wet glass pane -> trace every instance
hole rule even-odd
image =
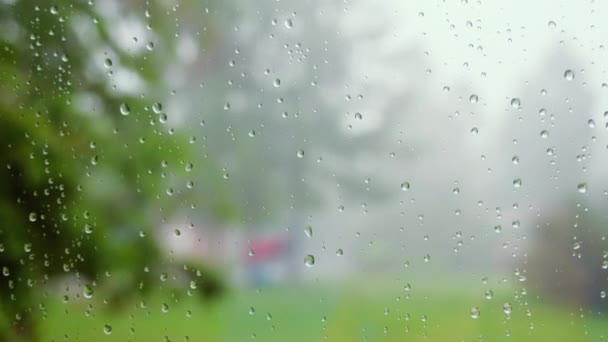
[[[524,1],[438,0],[434,1],[210,0],[0,0],[0,341],[474,341],[600,341],[608,338],[608,103],[607,4],[601,1]]]

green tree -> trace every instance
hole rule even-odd
[[[173,58],[176,50],[172,21],[163,19],[175,10],[161,1],[106,2],[20,0],[0,4],[0,176],[3,180],[0,195],[0,341],[36,340],[36,323],[44,314],[39,308],[49,292],[49,284],[59,276],[70,275],[80,279],[85,292],[106,288],[111,304],[119,304],[133,292],[145,293],[159,276],[144,269],[165,263],[154,236],[153,229],[189,196],[183,174],[191,153],[187,137],[167,126],[168,115],[162,108],[162,78],[165,67]],[[133,17],[148,26],[144,35],[126,37],[130,44],[124,43],[126,33],[117,29],[120,23],[134,22]],[[202,273],[202,292],[216,295],[219,281],[208,271]],[[119,72],[126,72],[144,85],[129,92],[117,77]],[[198,165],[212,171],[213,165]]]

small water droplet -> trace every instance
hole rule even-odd
[[[28,217],[30,222],[35,222],[37,221],[37,217],[38,217],[36,213],[35,212],[31,212]]]
[[[312,226],[308,225],[310,226],[307,226],[304,230],[305,233],[307,237],[312,238],[313,234]]]
[[[94,289],[92,285],[88,284],[85,284],[83,287],[83,294],[84,298],[88,299],[92,298],[94,293]]]
[[[104,330],[104,334],[109,335],[112,333],[112,326],[107,324],[105,324],[104,327],[103,332]]]
[[[507,316],[511,315],[512,311],[512,307],[510,303],[509,304],[508,302],[503,304],[503,311]]]
[[[300,149],[301,150],[298,150],[296,155],[297,155],[298,158],[303,158],[305,153],[304,150]]]
[[[577,188],[579,193],[586,193],[587,191],[587,184],[586,182],[582,182],[578,184]]]
[[[315,257],[311,254],[305,255],[304,262],[307,267],[312,267],[315,263]]]
[[[130,108],[127,103],[122,103],[119,108],[121,114],[125,116],[130,114]]]
[[[470,94],[469,101],[472,103],[477,103],[479,99],[478,96],[479,95],[473,94],[471,96]]]
[[[402,182],[400,186],[402,191],[408,191],[410,188],[410,183],[406,181]]]
[[[511,106],[514,108],[520,108],[521,104],[521,102],[519,98],[513,98],[511,101]]]
[[[336,251],[336,255],[338,256],[342,256],[344,252],[343,253],[343,249],[337,249]]]
[[[516,188],[520,188],[522,184],[522,182],[521,178],[517,178],[513,180],[513,187]]]
[[[575,77],[575,73],[571,70],[569,69],[564,72],[564,78],[568,81],[572,81]]]
[[[480,316],[480,311],[478,307],[472,307],[470,311],[471,318],[476,319],[478,319]]]
[[[293,27],[293,23],[292,19],[288,19],[284,21],[286,22],[284,23],[287,28],[290,29]]]
[[[549,132],[546,130],[542,130],[540,134],[541,138],[546,139],[549,137]]]
[[[362,120],[363,117],[361,113],[360,112],[356,112],[358,113],[355,113],[355,119],[360,120]]]
[[[162,111],[162,104],[160,102],[156,102],[152,104],[152,109],[155,114],[160,114]]]
[[[107,68],[111,68],[113,64],[112,60],[110,58],[106,58],[104,62],[104,66]]]

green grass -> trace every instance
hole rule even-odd
[[[47,303],[48,317],[43,323],[42,332],[43,340],[70,341],[166,341],[184,341],[187,335],[191,341],[248,341],[254,339],[260,341],[447,341],[599,341],[608,336],[608,319],[574,308],[560,308],[529,299],[530,295],[516,297],[511,293],[496,294],[492,300],[485,299],[482,293],[471,291],[411,291],[409,299],[405,290],[396,292],[370,286],[363,291],[354,287],[336,287],[329,288],[312,287],[302,288],[278,288],[232,292],[216,303],[206,304],[195,298],[183,297],[178,301],[160,293],[147,300],[145,309],[139,306],[139,300],[134,300],[124,309],[117,311],[104,310],[104,304],[99,301],[84,301],[63,303],[58,300]],[[502,309],[505,302],[511,303],[513,312],[508,320]],[[477,319],[471,318],[470,311],[473,306],[479,307],[482,315]],[[112,325],[112,333],[106,336],[103,331],[105,323]],[[169,311],[164,313],[160,310],[163,303],[169,304]],[[89,305],[93,307],[91,316],[84,315]],[[189,318],[186,313],[189,309],[192,313]],[[256,311],[249,313],[251,306]]]

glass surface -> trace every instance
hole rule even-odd
[[[608,3],[601,1],[444,1],[200,0],[0,0],[0,341],[504,341],[600,341],[608,338],[608,57]]]

